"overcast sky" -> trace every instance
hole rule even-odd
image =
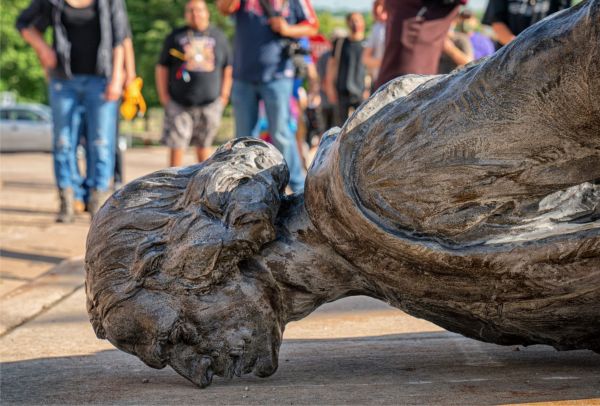
[[[328,9],[338,11],[352,10],[365,11],[369,11],[373,0],[312,0],[312,3],[315,8],[322,9]],[[469,0],[468,6],[474,10],[483,9],[487,3],[487,0]]]

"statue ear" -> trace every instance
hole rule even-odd
[[[211,158],[203,163],[190,180],[179,205],[183,211],[179,220],[171,226],[165,248],[167,253],[161,267],[165,273],[192,281],[196,287],[209,287],[217,283],[237,266],[240,261],[257,253],[263,245],[275,239],[275,219],[279,210],[282,194],[289,178],[288,169],[280,153],[271,145],[259,140],[242,138],[233,140],[219,148]],[[153,264],[142,264],[141,268],[146,269]]]

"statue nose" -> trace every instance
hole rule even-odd
[[[275,373],[278,367],[278,360],[276,354],[271,354],[259,357],[257,361],[253,370],[254,375],[261,377],[266,377],[270,376]]]

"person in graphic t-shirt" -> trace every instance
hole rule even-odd
[[[300,37],[313,37],[318,32],[318,20],[309,0],[217,0],[217,5],[222,14],[232,16],[235,22],[236,32],[234,43],[234,64],[232,97],[237,137],[247,137],[251,136],[258,120],[259,101],[263,100],[272,143],[282,154],[288,166],[290,174],[289,187],[295,192],[301,191],[305,185],[295,136],[288,127],[290,113],[289,102],[293,90],[294,68],[291,57],[293,46]]]
[[[232,71],[229,45],[223,32],[210,24],[210,16],[205,0],[189,0],[185,7],[186,26],[174,30],[166,37],[156,70],[156,83],[159,99],[165,110],[164,124],[162,142],[170,148],[170,166],[182,166],[185,148],[191,145],[195,145],[198,162],[206,160],[212,152],[212,144],[219,128],[223,111],[229,100],[232,80]]]
[[[490,0],[483,18],[482,22],[487,25],[491,25],[496,35],[498,42],[502,45],[506,45],[527,28],[551,14],[570,7],[572,0]]]
[[[337,125],[341,126],[349,116],[351,112],[357,108],[364,99],[366,70],[361,58],[364,50],[365,24],[362,14],[354,12],[347,15],[346,20],[349,31],[348,37],[339,39],[332,44],[332,56],[328,62],[326,77],[326,86],[327,96],[330,101],[337,105]]]

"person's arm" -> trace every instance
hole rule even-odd
[[[130,27],[124,0],[112,0],[110,3],[110,10],[112,37],[112,70],[111,79],[106,88],[105,93],[105,99],[109,101],[115,101],[119,99],[122,93],[125,80],[125,55],[124,44],[125,40],[131,36]]]
[[[36,28],[30,27],[32,28],[25,28],[20,31],[23,38],[34,50],[43,68],[49,70],[55,68],[57,64],[57,57],[54,50],[44,39],[41,32],[39,32]]]
[[[273,17],[269,19],[269,24],[272,30],[283,37],[291,38],[295,39],[305,37],[311,37],[317,34],[319,26],[318,18],[309,0],[298,0],[291,9],[290,15],[296,23],[291,25],[284,17]]]
[[[136,72],[135,57],[133,45],[131,37],[128,37],[123,41],[124,59],[125,76],[124,83],[124,87],[127,87],[137,76]]]
[[[170,100],[170,96],[168,90],[168,73],[169,75],[168,67],[157,63],[155,70],[155,78],[156,88],[160,102],[163,107],[167,106]]]
[[[220,12],[224,15],[226,16],[230,15],[234,13],[239,9],[240,5],[240,0],[217,0],[217,7]]]
[[[52,69],[56,67],[57,63],[57,58],[56,53],[52,47],[47,43],[43,37],[43,33],[50,24],[50,10],[45,2],[41,0],[33,0],[27,8],[22,11],[16,21],[16,27],[25,41],[34,49],[41,64],[46,69]]]
[[[505,45],[511,42],[516,37],[504,22],[495,22],[491,24],[497,40],[501,45]]]
[[[311,62],[307,64],[308,91],[309,97],[312,96],[318,95],[320,90],[319,78],[317,70],[315,64]]]
[[[231,92],[233,80],[232,76],[233,72],[233,66],[229,65],[223,68],[223,76],[221,89],[220,96],[223,103],[223,106],[227,106]]]
[[[472,52],[468,52],[463,51],[455,45],[451,38],[447,37],[444,42],[443,52],[449,57],[450,57],[455,64],[459,66],[462,66],[474,60]]]
[[[381,59],[375,58],[373,54],[374,53],[374,49],[370,47],[366,47],[363,52],[362,60],[364,65],[369,69],[376,69],[380,68],[381,64]]]
[[[327,62],[327,66],[324,86],[325,86],[324,90],[330,103],[334,104],[338,102],[337,93],[335,87],[335,80],[336,72],[337,68],[335,59],[333,55],[332,55]]]
[[[290,24],[282,17],[274,17],[269,19],[269,23],[273,31],[279,34],[284,37],[290,38],[294,38],[311,37],[318,33],[318,25],[301,23],[297,24]]]
[[[113,48],[113,66],[111,79],[107,86],[105,90],[105,99],[109,101],[115,101],[119,99],[121,95],[123,90],[124,78],[124,71],[123,67],[125,62],[124,59],[124,49],[123,45],[119,45]]]

